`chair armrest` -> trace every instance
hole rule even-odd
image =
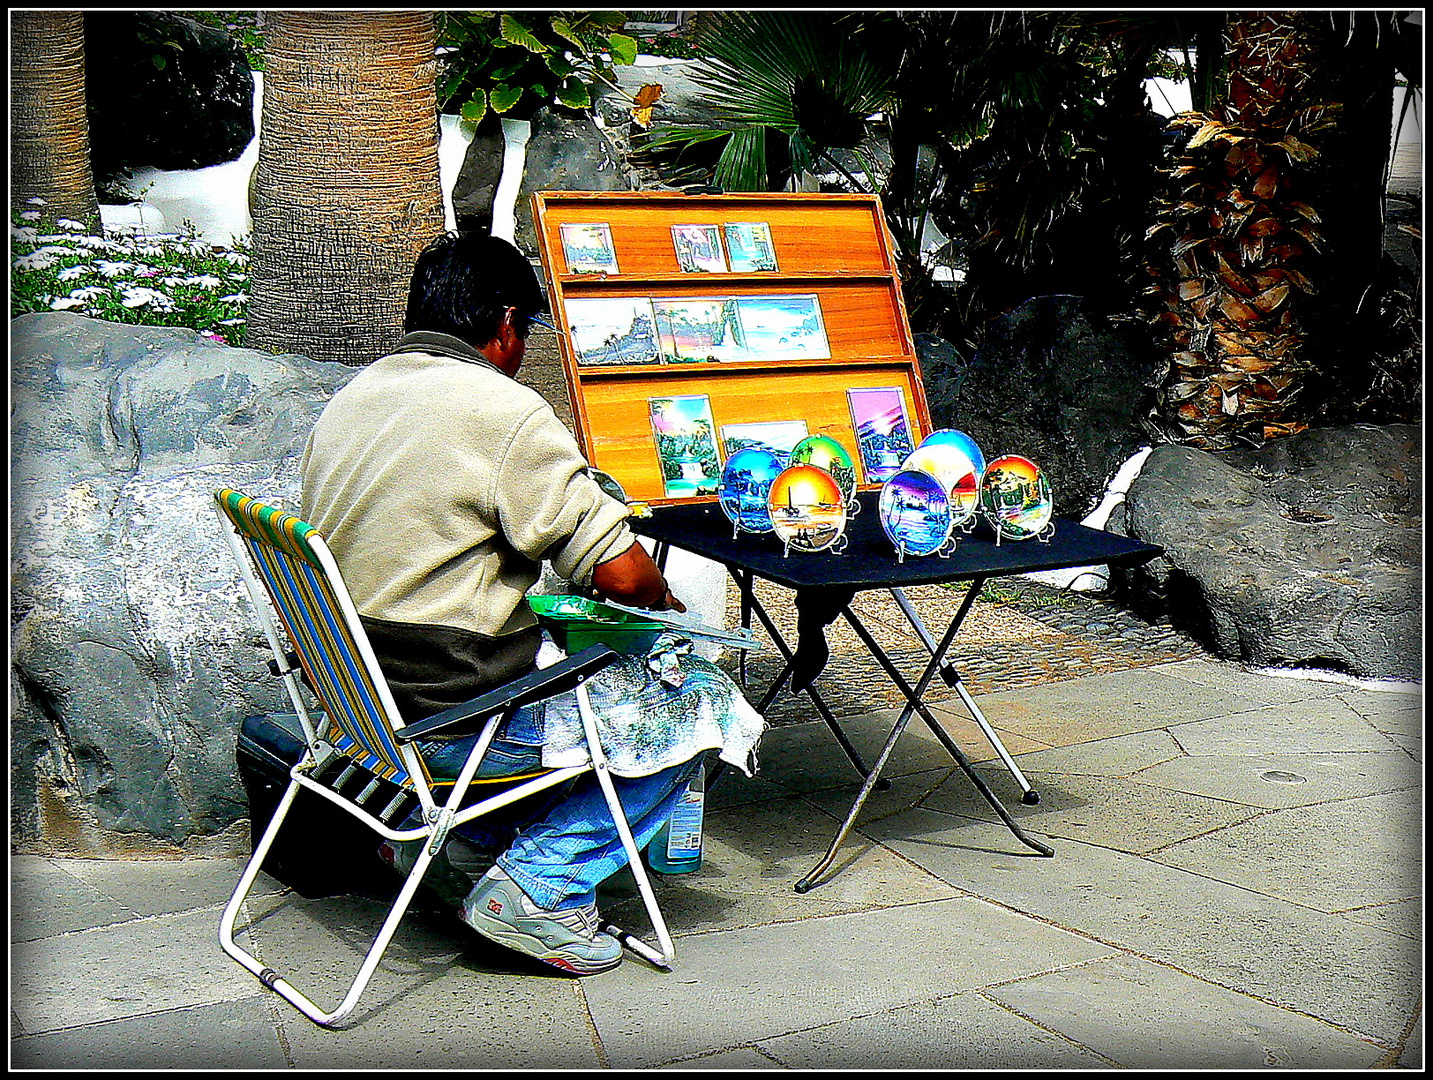
[[[620,655],[606,645],[594,644],[580,652],[548,667],[531,672],[469,701],[395,730],[394,735],[401,743],[431,736],[441,731],[446,738],[458,737],[476,730],[478,725],[470,725],[468,729],[449,730],[466,721],[482,720],[506,709],[518,707],[568,691],[617,660]]]

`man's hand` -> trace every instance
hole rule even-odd
[[[686,606],[672,594],[662,574],[641,544],[635,541],[624,553],[597,566],[593,571],[592,588],[599,598],[610,598],[626,604],[657,610],[673,610],[686,613]]]

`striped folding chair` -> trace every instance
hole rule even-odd
[[[305,735],[306,748],[221,917],[218,939],[228,954],[321,1027],[337,1028],[352,1013],[428,869],[453,827],[594,770],[615,823],[660,947],[656,949],[614,926],[604,926],[628,948],[661,969],[670,968],[675,950],[606,765],[585,683],[618,656],[600,644],[406,729],[330,550],[314,526],[233,490],[217,491],[218,514],[274,657],[269,669],[282,678]],[[308,789],[345,810],[388,841],[426,840],[343,1000],[328,1013],[235,941],[235,923],[299,789]],[[575,689],[588,743],[590,763],[499,780],[500,791],[484,798],[476,773],[502,721],[520,706]],[[480,730],[481,735],[456,779],[434,778],[411,740],[436,734],[452,737]],[[300,689],[300,672],[318,701],[317,715],[311,715]],[[422,824],[402,827],[417,799]]]

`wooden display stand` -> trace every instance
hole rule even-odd
[[[673,476],[676,443],[664,436],[665,465],[659,456],[657,427],[691,433],[691,415],[704,415],[716,456],[715,476],[733,449],[778,430],[785,439],[803,422],[808,435],[831,435],[851,454],[861,486],[871,487],[883,477],[863,460],[852,395],[864,411],[886,400],[899,400],[911,448],[930,432],[931,424],[888,231],[877,196],[868,195],[763,193],[689,196],[659,192],[623,193],[540,192],[533,195],[534,219],[580,446],[593,466],[616,477],[631,499],[657,504],[714,500],[711,453],[699,463],[684,458],[682,477]],[[899,442],[866,423],[866,450],[885,445],[887,463]]]

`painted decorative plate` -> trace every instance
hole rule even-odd
[[[961,524],[973,516],[977,508],[981,473],[964,445],[937,439],[944,432],[936,432],[921,443],[903,462],[902,469],[923,471],[935,477],[943,484],[949,498],[950,514],[953,524]]]
[[[719,503],[723,512],[739,531],[759,534],[773,531],[772,519],[767,499],[772,484],[784,468],[776,452],[760,447],[746,447],[731,455],[724,466],[718,488]]]
[[[846,523],[846,510],[844,498],[835,478],[825,470],[811,464],[795,464],[784,469],[773,482],[768,494],[768,506],[774,529],[787,548],[805,552],[815,552],[832,548],[843,536]]]
[[[980,507],[983,514],[1001,537],[1018,540],[1036,537],[1051,526],[1053,513],[1052,493],[1048,481],[1039,467],[1026,458],[1016,455],[1005,455],[987,463],[980,491]]]
[[[949,498],[942,481],[919,469],[905,469],[887,480],[881,488],[878,503],[879,516],[883,530],[901,554],[928,555],[937,552],[951,536],[953,526],[949,508]]]
[[[805,437],[792,448],[789,464],[809,464],[823,469],[835,477],[847,508],[853,508],[857,476],[851,455],[841,443],[828,435],[817,434]]]

